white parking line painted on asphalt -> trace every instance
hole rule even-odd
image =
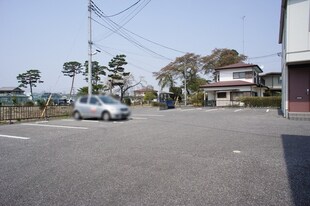
[[[236,150],[234,150],[233,153],[240,154],[241,152],[242,151]]]
[[[136,120],[145,120],[149,118],[139,117],[131,117],[131,119]]]
[[[0,133],[0,137],[12,138],[17,139],[28,140],[31,138],[18,136],[5,135],[1,135]]]
[[[38,121],[35,123],[39,124],[43,123],[47,123],[49,121]]]
[[[153,117],[160,117],[165,115],[157,115],[153,114],[155,115],[141,114],[135,114],[135,116],[140,116]]]
[[[181,110],[182,112],[187,111],[192,111],[197,109],[195,108],[193,109],[183,109]]]
[[[80,120],[83,122],[100,122],[97,120]]]
[[[218,109],[210,109],[208,110],[204,111],[206,112],[210,112],[220,110]]]
[[[267,109],[266,111],[268,114],[269,110],[269,109]]]
[[[241,110],[243,109],[238,109],[233,112],[236,112],[243,111]]]
[[[38,124],[24,123],[20,125],[29,126],[34,126],[45,127],[60,128],[74,129],[78,129],[85,130],[89,128],[84,127],[78,127],[70,126],[54,125]]]
[[[98,120],[82,120],[68,119],[63,119],[60,121],[66,121],[71,122],[75,121],[88,122],[93,123],[97,123],[100,121]]]

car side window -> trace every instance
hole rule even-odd
[[[86,104],[87,102],[88,97],[83,97],[80,99],[80,103],[82,103]]]
[[[91,97],[90,102],[90,104],[95,105],[99,103],[97,102],[99,102],[97,98],[93,97]]]

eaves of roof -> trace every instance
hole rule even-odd
[[[204,85],[201,85],[200,88],[205,88],[222,87],[228,87],[245,86],[252,86],[256,85],[257,87],[257,84],[249,82],[239,80],[237,81],[225,81],[212,83]]]
[[[281,44],[283,40],[284,24],[287,6],[287,0],[282,0],[281,7],[280,23],[279,36],[279,42],[277,43]]]
[[[243,62],[239,62],[239,63],[229,65],[217,68],[214,69],[217,70],[231,69],[240,68],[252,68],[254,67],[258,69],[258,71],[263,72],[261,68],[258,65],[254,64],[247,64]]]

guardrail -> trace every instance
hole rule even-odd
[[[72,106],[49,106],[44,110],[42,109],[38,106],[28,106],[30,107],[24,106],[0,106],[0,122],[7,121],[11,122],[13,121],[17,121],[31,119],[40,119],[44,118],[55,117],[70,116],[72,113]]]

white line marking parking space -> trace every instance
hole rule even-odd
[[[85,130],[89,128],[84,127],[78,127],[70,126],[54,125],[38,124],[24,123],[20,125],[30,126],[34,126],[45,127],[60,128],[74,129],[78,129]]]
[[[236,112],[243,111],[241,110],[243,109],[238,109],[233,112]]]
[[[161,117],[165,115],[155,115],[141,114],[136,114],[133,116],[140,116],[153,117]]]
[[[131,119],[136,120],[147,120],[149,118],[139,117],[131,117]]]
[[[1,135],[0,133],[0,137],[12,138],[17,139],[28,140],[31,138],[18,136],[5,135]]]
[[[218,109],[210,109],[208,110],[204,111],[206,112],[210,112],[220,110]]]

